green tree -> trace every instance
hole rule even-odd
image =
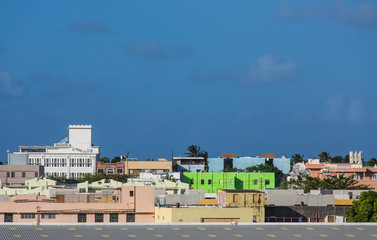
[[[301,163],[304,162],[304,155],[296,154],[295,154],[291,156],[291,164],[292,166],[297,163]]]
[[[354,176],[346,177],[345,175],[335,176],[328,176],[324,179],[322,179],[315,177],[299,175],[296,179],[292,179],[288,181],[281,184],[281,189],[290,189],[288,188],[297,189],[303,189],[306,194],[311,190],[315,190],[319,188],[336,190],[334,189],[341,189],[348,190],[346,189],[357,190],[366,190],[371,188],[366,185],[358,185],[358,181],[352,178]]]
[[[121,161],[121,158],[117,156],[118,157],[114,157],[111,161],[111,163],[116,163]]]
[[[373,167],[373,166],[377,165],[377,159],[375,158],[371,158],[370,160],[364,163],[365,166],[369,166]]]
[[[329,162],[330,158],[331,160],[330,153],[326,152],[322,152],[317,156],[320,158],[321,162]]]
[[[247,172],[252,172],[256,171],[257,172],[271,172],[275,173],[275,186],[279,186],[280,184],[281,179],[283,175],[283,172],[278,168],[268,164],[260,164],[260,165],[248,167],[246,169]]]
[[[344,162],[344,158],[340,155],[335,155],[337,156],[333,156],[331,160],[332,163],[343,163]]]
[[[199,157],[203,152],[200,147],[201,146],[193,145],[189,145],[187,149],[188,151],[188,153],[184,153],[189,157]]]
[[[367,191],[369,192],[363,192],[360,197],[361,198],[357,201],[353,201],[353,203],[350,209],[346,212],[346,216],[349,217],[349,221],[352,222],[377,222],[377,192],[371,191]]]
[[[107,157],[105,156],[99,159],[101,160],[98,160],[105,163],[109,163],[110,161],[111,160]]]

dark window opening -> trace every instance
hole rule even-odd
[[[134,191],[130,191],[129,196],[132,197],[134,196]]]
[[[209,178],[208,183],[210,186],[212,182]]]
[[[102,213],[96,213],[95,216],[95,222],[103,222],[104,220],[104,214]]]
[[[79,213],[78,216],[78,222],[86,222],[87,221],[86,218],[86,214],[84,213]]]
[[[118,222],[119,218],[119,214],[117,213],[110,213],[110,222]]]
[[[135,213],[127,213],[126,218],[126,222],[135,222]]]

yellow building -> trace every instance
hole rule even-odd
[[[254,221],[259,222],[264,220],[264,216],[254,215],[255,213],[253,208],[229,208],[207,207],[197,207],[177,208],[159,207],[155,207],[155,222],[159,223],[190,222],[250,222]]]
[[[253,190],[219,190],[218,197],[218,201],[219,207],[185,207],[177,208],[155,207],[155,222],[264,222],[265,217],[264,200],[264,192]]]

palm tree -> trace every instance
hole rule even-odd
[[[304,162],[304,155],[296,154],[295,154],[291,156],[291,160],[292,164],[293,165],[297,163]]]
[[[190,152],[186,153],[185,154],[189,157],[197,157],[201,155],[202,153],[203,155],[203,151],[201,151],[200,146],[194,145],[189,145],[187,149]]]
[[[321,162],[328,162],[331,158],[330,153],[326,152],[322,152],[317,156],[320,158]]]

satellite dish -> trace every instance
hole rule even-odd
[[[304,163],[296,163],[293,167],[293,173],[297,175],[301,174],[305,175],[307,174],[306,167]]]

